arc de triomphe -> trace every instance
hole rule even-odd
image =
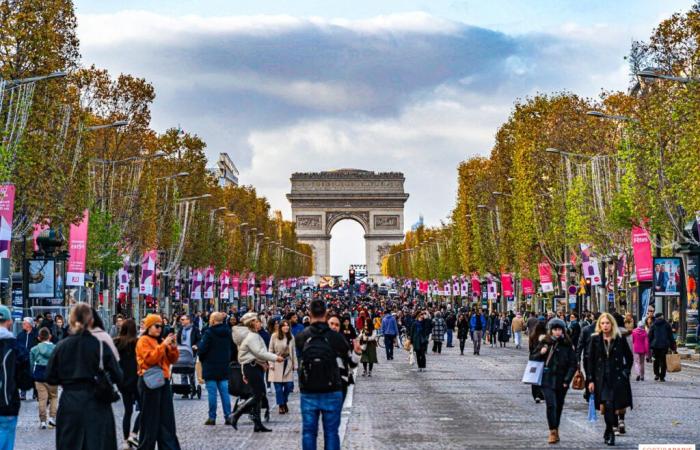
[[[311,173],[294,173],[291,178],[291,192],[286,195],[291,204],[293,219],[296,224],[296,231],[299,241],[311,245],[313,249],[314,273],[316,277],[330,275],[330,247],[331,231],[334,225],[343,219],[352,219],[359,223],[364,230],[366,260],[368,276],[376,282],[382,280],[381,269],[381,261],[391,245],[401,242],[404,238],[404,204],[409,196],[404,190],[405,175],[395,172],[379,173],[354,169],[339,170]]]

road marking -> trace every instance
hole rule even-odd
[[[348,424],[351,413],[350,410],[353,406],[354,388],[354,384],[349,385],[343,408],[339,430],[341,448],[343,444],[345,439]],[[353,378],[356,379],[357,375],[357,367],[353,372]]]

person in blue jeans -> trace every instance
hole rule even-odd
[[[302,450],[316,450],[319,416],[322,416],[324,432],[324,449],[329,450],[340,450],[340,439],[338,431],[343,403],[343,386],[339,368],[350,363],[350,347],[346,339],[339,333],[330,329],[326,322],[326,306],[323,300],[317,299],[310,303],[311,325],[295,336],[296,349],[301,349],[299,380],[301,396],[302,431]],[[353,340],[353,349],[356,355],[361,355],[360,342]]]
[[[276,331],[271,337],[269,345],[269,351],[283,358],[281,362],[271,362],[268,373],[268,380],[274,384],[276,396],[276,400],[279,410],[279,414],[285,414],[289,412],[287,404],[290,393],[294,390],[294,373],[298,368],[298,363],[296,355],[294,339],[291,333],[291,328],[288,321],[282,320]]]
[[[385,347],[386,355],[387,360],[393,360],[394,341],[399,333],[398,328],[397,322],[395,317],[390,310],[387,310],[382,320],[381,325],[381,331],[384,338]]]
[[[3,380],[7,395],[0,396],[0,450],[13,450],[18,417],[20,406],[20,389],[29,390],[33,384],[30,368],[28,352],[18,344],[17,340],[10,330],[12,329],[12,318],[10,310],[6,306],[0,305],[0,362],[0,380]]]
[[[199,356],[202,366],[202,376],[206,385],[209,409],[205,425],[215,425],[216,421],[217,401],[217,392],[221,399],[225,423],[230,425],[231,406],[230,397],[228,391],[228,368],[233,356],[231,330],[226,323],[226,314],[221,312],[211,313],[209,321],[210,326],[204,330],[199,346]]]

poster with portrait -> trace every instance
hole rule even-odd
[[[682,265],[681,258],[673,257],[665,258],[653,258],[654,265],[653,280],[653,290],[655,296],[676,296],[680,295],[682,283]]]
[[[28,260],[28,267],[29,277],[28,284],[28,298],[51,298],[55,297],[55,265],[53,260]]]

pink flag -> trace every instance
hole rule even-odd
[[[145,252],[141,265],[141,274],[139,294],[146,295],[153,295],[155,280],[157,254],[157,250],[155,249]]]
[[[239,297],[239,293],[240,277],[238,272],[236,272],[233,276],[231,281],[234,299]]]
[[[540,280],[540,284],[542,288],[542,292],[553,292],[554,288],[552,278],[552,273],[550,265],[546,262],[538,263],[538,268]]]
[[[83,214],[83,218],[78,225],[71,224],[69,235],[69,259],[67,263],[66,286],[83,286],[85,278],[87,246],[89,211],[86,209]]]
[[[208,266],[204,273],[204,291],[203,295],[204,299],[214,299],[215,272],[213,266]]]
[[[471,281],[471,285],[472,295],[476,297],[480,297],[481,295],[481,288],[479,274],[475,272],[475,273],[472,274]]]
[[[535,291],[534,290],[534,285],[533,280],[525,278],[524,277],[521,281],[523,295],[534,295]]]
[[[513,293],[512,274],[508,273],[501,273],[501,281],[503,297],[506,298],[513,297]]]
[[[496,283],[492,274],[489,273],[487,276],[487,298],[490,300],[496,300],[497,298],[497,290]]]
[[[241,289],[241,296],[243,297],[247,297],[248,295],[248,279],[245,274],[243,276],[242,274]]]
[[[201,290],[203,283],[203,271],[199,269],[194,269],[192,273],[191,284],[191,289],[190,298],[193,300],[202,300],[202,290]]]
[[[11,249],[12,233],[13,213],[15,193],[15,186],[12,184],[2,184],[0,187],[0,258],[10,258]]]
[[[647,231],[645,228],[638,226],[632,226],[632,241],[635,267],[636,271],[637,281],[653,281],[653,264],[650,239]]]
[[[231,278],[229,270],[223,270],[219,277],[219,298],[224,300],[229,299],[230,291]]]

